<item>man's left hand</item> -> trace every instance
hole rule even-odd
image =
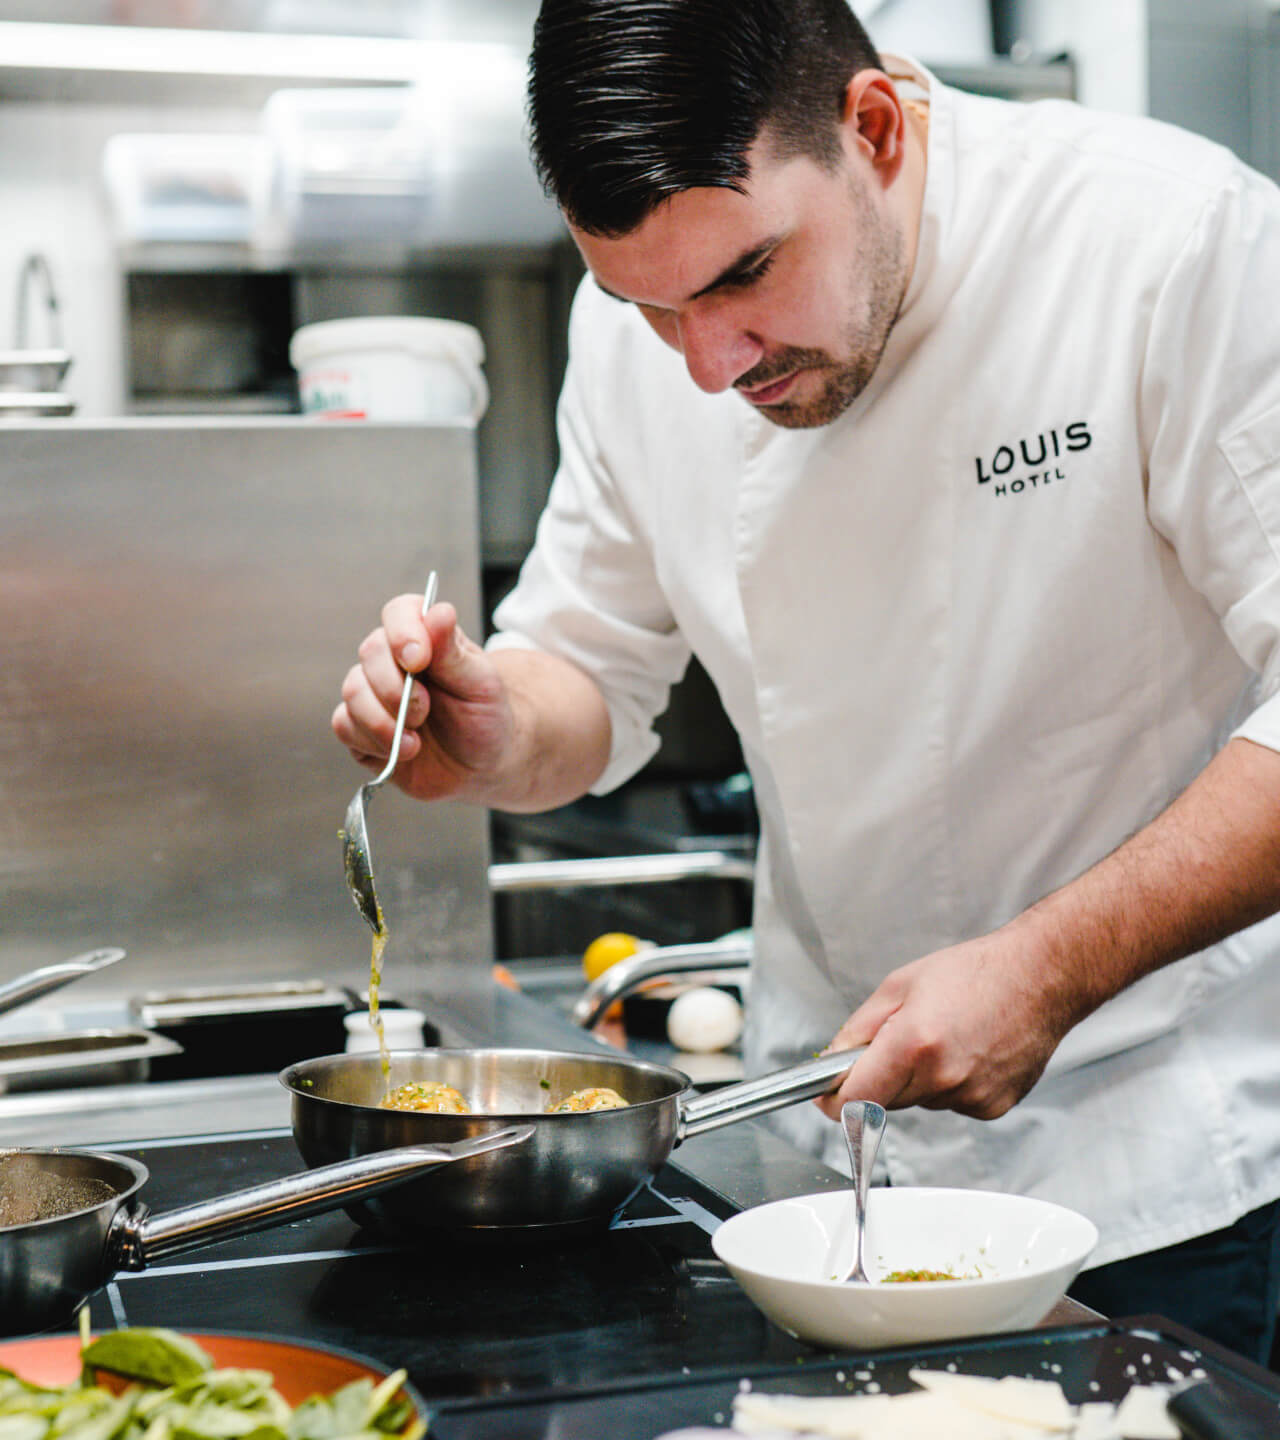
[[[993,1119],[1005,1113],[1031,1089],[1074,1019],[1053,999],[1053,987],[1039,983],[1021,928],[1015,925],[929,955],[892,972],[843,1025],[829,1048],[868,1047],[838,1089],[817,1102],[830,1119],[838,1119],[842,1104],[853,1099],[872,1099],[891,1109],[913,1105],[952,1110],[981,1119]]]

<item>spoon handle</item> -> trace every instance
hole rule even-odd
[[[870,1282],[864,1264],[864,1244],[867,1198],[876,1155],[886,1124],[886,1112],[880,1105],[869,1101],[852,1101],[842,1107],[841,1120],[844,1129],[853,1171],[855,1212],[855,1252],[853,1269],[847,1278],[863,1282]]]
[[[396,721],[392,744],[388,759],[384,768],[370,784],[374,786],[382,784],[394,771],[397,764],[414,678],[413,674],[406,674]],[[438,585],[438,574],[433,569],[427,580],[421,612],[424,616],[435,602]]]

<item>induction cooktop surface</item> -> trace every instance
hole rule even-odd
[[[628,1204],[607,1230],[528,1242],[442,1233],[439,1238],[412,1245],[361,1229],[340,1210],[194,1251],[136,1273],[120,1273],[90,1302],[93,1327],[148,1325],[280,1335],[351,1349],[391,1367],[405,1366],[425,1401],[441,1401],[547,1392],[634,1377],[687,1376],[704,1368],[766,1363],[801,1363],[820,1354],[773,1327],[749,1301],[710,1250],[710,1234],[733,1210],[727,1202],[670,1164]],[[289,1131],[256,1131],[112,1146],[143,1161],[151,1173],[143,1196],[154,1213],[303,1169]]]

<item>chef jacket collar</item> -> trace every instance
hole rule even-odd
[[[926,175],[915,261],[912,275],[897,322],[901,324],[925,297],[934,276],[940,268],[946,234],[953,203],[955,174],[954,115],[948,90],[928,69],[909,57],[886,53],[881,56],[885,71],[900,83],[903,76],[909,77],[905,89],[918,88],[930,111],[926,151]]]

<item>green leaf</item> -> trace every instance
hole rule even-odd
[[[61,1436],[61,1440],[110,1440],[124,1429],[132,1413],[133,1403],[132,1397],[127,1394],[115,1398],[108,1396],[105,1403],[83,1408],[84,1412],[68,1426],[61,1426],[61,1417],[49,1434]]]
[[[288,1433],[290,1440],[333,1440],[338,1435],[333,1409],[327,1398],[320,1396],[311,1396],[295,1408],[289,1422]]]
[[[351,1382],[337,1390],[330,1398],[333,1414],[336,1436],[349,1436],[365,1429],[369,1416],[369,1405],[373,1390],[373,1382],[365,1377]]]
[[[106,1333],[86,1346],[81,1353],[82,1363],[90,1369],[107,1371],[153,1384],[167,1386],[187,1380],[213,1368],[211,1359],[193,1340],[169,1329],[134,1327]]]
[[[43,1440],[49,1428],[48,1422],[44,1417],[30,1414],[14,1414],[0,1417],[0,1440]]]

